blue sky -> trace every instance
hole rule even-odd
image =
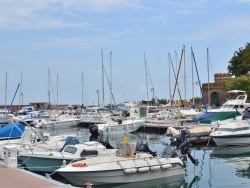
[[[207,55],[207,48],[209,49],[210,59],[210,82],[213,82],[213,73],[227,73],[228,61],[232,58],[235,51],[250,41],[250,0],[188,0],[184,1],[172,0],[54,0],[20,0],[10,1],[2,0],[0,4],[0,62],[1,66],[0,73],[0,105],[5,104],[5,95],[8,105],[12,100],[16,89],[22,78],[23,103],[28,104],[32,102],[48,102],[48,70],[50,70],[51,81],[50,86],[52,103],[68,104],[81,104],[83,95],[83,103],[88,105],[97,104],[98,98],[96,91],[100,90],[100,102],[102,98],[102,78],[101,71],[103,50],[103,60],[106,71],[110,80],[110,54],[112,50],[112,82],[114,99],[117,104],[126,101],[137,101],[147,98],[144,52],[149,71],[148,78],[148,98],[152,98],[153,93],[149,88],[154,88],[155,97],[169,99],[169,82],[173,91],[175,81],[172,70],[169,78],[169,69],[168,54],[170,54],[176,69],[179,62],[183,45],[185,45],[186,79],[186,93],[184,89],[184,70],[183,61],[179,80],[179,84],[182,95],[188,99],[192,98],[191,61],[190,48],[193,48],[201,83],[208,82]],[[111,101],[106,77],[105,80],[105,105]],[[13,103],[19,105],[19,91]],[[199,89],[196,85],[194,96],[200,96]],[[7,97],[5,93],[6,72],[7,74]],[[179,95],[175,94],[175,99],[179,99]],[[57,74],[58,76],[58,93],[57,90]],[[85,77],[82,83],[82,73]],[[82,94],[83,84],[85,89]]]

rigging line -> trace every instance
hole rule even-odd
[[[172,61],[171,56],[170,57],[170,62],[172,66],[173,71],[175,79],[177,79],[176,75]],[[182,99],[179,87],[179,85],[177,84],[179,96],[181,101],[181,104],[184,105]]]
[[[176,81],[175,84],[174,91],[171,101],[171,107],[172,109],[172,105],[175,93],[176,88],[178,85],[178,80],[181,64],[184,51],[184,49],[182,49],[181,57],[178,70],[177,76],[175,76]],[[182,100],[181,97],[179,89],[179,86],[178,88],[179,94],[181,101],[182,107],[184,105]]]
[[[56,104],[55,99],[53,88],[53,85],[51,79],[51,75],[49,75],[49,79],[51,87],[52,93],[54,104]]]
[[[197,76],[199,84],[200,90],[202,97],[203,105],[204,103],[205,112],[207,112],[207,108],[205,100],[203,91],[201,85],[200,81],[197,67],[194,54],[193,49],[191,46],[191,51],[193,58],[194,61],[193,61],[195,65]]]
[[[113,93],[111,89],[111,86],[107,75],[105,67],[102,68],[104,68],[105,76],[106,76],[109,87],[109,88],[111,92],[112,98],[114,102],[114,103],[116,107],[116,103],[114,98]]]
[[[152,86],[153,89],[154,87],[151,77],[147,63],[146,64],[147,70],[150,80],[150,82]]]
[[[213,74],[214,76],[214,73],[212,63],[210,53],[209,54],[209,60]]]

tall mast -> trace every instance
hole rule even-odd
[[[5,89],[5,110],[6,112],[7,104],[7,73],[6,71],[6,76]]]
[[[56,109],[58,109],[58,87],[59,79],[59,75],[57,73],[57,102]]]
[[[186,103],[186,67],[185,54],[185,45],[183,45],[184,53],[184,100],[185,108],[187,104]]]
[[[50,70],[48,68],[48,100],[50,106]]]
[[[208,71],[207,69],[208,73],[208,105],[210,105],[210,94],[209,81],[209,48],[207,48],[207,67]]]
[[[193,61],[192,50],[191,53],[191,62],[192,76],[192,105],[194,105],[194,81],[193,68]]]
[[[146,81],[146,92],[147,96],[146,94],[147,98],[146,99],[148,103],[148,87],[147,74],[147,65],[146,61],[145,52],[144,54],[145,67]]]
[[[21,109],[20,105],[23,105],[23,98],[22,85],[22,79],[23,73],[21,73],[21,77],[20,88],[19,101],[19,111]]]
[[[112,50],[110,53],[110,107],[112,111]]]
[[[171,77],[170,74],[171,74],[170,67],[170,62],[171,64],[170,59],[170,53],[168,53],[169,69],[169,102],[171,99],[171,80],[170,82]]]
[[[83,72],[82,75],[82,105],[83,103],[83,86],[84,88],[83,83]]]
[[[103,97],[102,102],[103,107],[105,105],[105,101],[104,96],[105,96],[104,89],[104,70],[103,57],[103,50],[101,50],[102,54],[102,96],[103,94],[102,99]]]

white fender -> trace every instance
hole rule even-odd
[[[135,168],[130,168],[128,169],[124,169],[124,171],[126,174],[130,174],[138,172],[137,171],[137,169]]]
[[[150,169],[152,171],[160,170],[161,168],[161,166],[151,166]]]
[[[145,172],[149,171],[149,167],[140,167],[142,168],[138,168],[138,172]]]

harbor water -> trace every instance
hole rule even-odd
[[[206,188],[217,187],[250,187],[250,146],[215,147],[217,146],[209,143],[205,143],[201,145],[192,145],[190,149],[191,154],[194,158],[199,160],[199,164],[195,167],[189,159],[187,162],[185,177],[178,177],[159,179],[152,181],[148,181],[119,185],[115,184],[109,185],[89,186],[90,187],[106,188],[110,187],[119,188],[140,187],[147,188],[165,188],[169,187],[174,188],[208,187]],[[88,129],[80,128],[63,129],[63,132],[53,128],[43,130],[46,132],[50,132],[54,135],[73,133],[77,133],[81,141],[100,140],[107,142],[113,147],[116,148],[119,143],[123,140],[124,135],[117,135],[102,137],[94,137],[90,134]],[[170,137],[163,134],[153,134],[138,132],[125,135],[132,141],[140,141],[147,142],[150,150],[155,151],[159,154],[162,152],[166,144],[170,144]],[[56,174],[52,174],[52,178],[65,183],[69,183],[68,181]],[[82,187],[89,187],[86,185],[82,185]]]

